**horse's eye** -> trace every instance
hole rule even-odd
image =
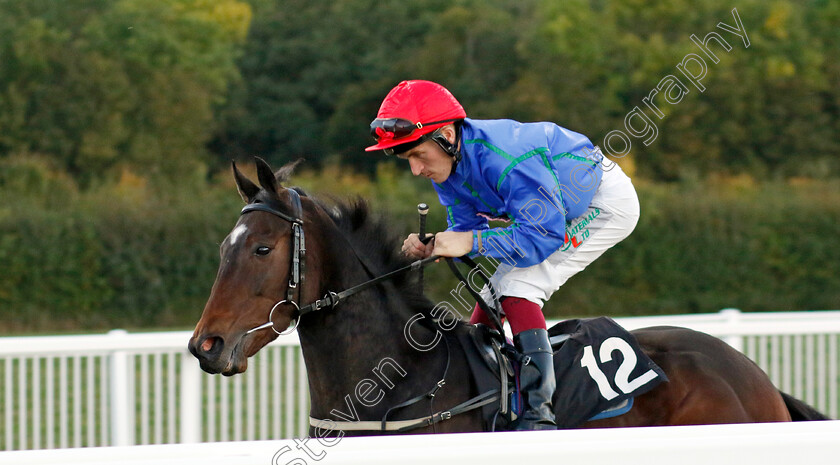
[[[258,247],[257,247],[254,253],[257,255],[262,256],[268,255],[271,251],[271,248],[266,246],[260,246]]]

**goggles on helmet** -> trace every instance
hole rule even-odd
[[[371,135],[378,141],[383,138],[392,139],[399,139],[407,137],[414,133],[417,130],[427,126],[457,121],[461,118],[456,118],[437,121],[426,123],[415,123],[409,120],[400,118],[386,118],[384,119],[376,119],[371,122],[370,127]]]
[[[423,135],[417,139],[398,145],[383,149],[384,155],[390,156],[403,153],[408,151],[432,138],[436,135],[440,133],[440,130],[436,130],[434,131]]]

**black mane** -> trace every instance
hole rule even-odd
[[[352,245],[356,253],[374,267],[373,272],[378,276],[408,265],[412,262],[401,253],[402,238],[389,227],[389,223],[384,216],[372,214],[368,203],[360,197],[347,201],[331,198],[331,204],[308,196],[305,191],[298,187],[289,187],[303,197],[307,197],[325,211],[337,227]],[[427,316],[424,322],[430,322],[437,319],[431,313],[435,305],[421,292],[418,272],[408,272],[396,276],[390,281],[406,305],[412,310]],[[295,169],[302,160],[288,163],[272,174],[271,169],[266,162],[256,158],[258,172],[264,171],[260,181],[263,193],[272,180],[277,184],[270,187],[272,191],[290,179]]]
[[[358,254],[368,260],[377,269],[371,270],[380,275],[408,265],[412,262],[401,252],[402,239],[390,226],[386,217],[373,214],[367,201],[359,197],[349,201],[333,200],[332,204],[328,204],[319,199],[310,198],[325,211],[339,229],[351,243]],[[408,272],[397,276],[391,281],[408,306],[412,309],[430,317],[434,305],[421,291],[417,272]],[[301,195],[305,195],[302,190],[295,188]]]

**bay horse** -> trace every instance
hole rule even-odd
[[[444,325],[432,302],[422,295],[416,273],[401,273],[340,299],[336,292],[353,288],[410,262],[400,252],[400,238],[389,232],[385,219],[374,218],[363,201],[330,205],[280,184],[287,181],[295,165],[287,165],[274,173],[266,162],[256,159],[258,186],[232,166],[237,188],[247,205],[235,226],[220,246],[221,262],[210,296],[188,345],[204,371],[229,376],[246,371],[249,358],[295,323],[307,371],[311,403],[310,433],[322,437],[337,433],[324,425],[338,419],[342,424],[367,426],[342,428],[338,434],[355,435],[384,434],[376,429],[384,416],[398,425],[412,424],[411,433],[475,432],[487,429],[478,408],[447,416],[481,394],[471,378],[465,352],[454,338],[469,325],[457,319]],[[581,427],[608,427],[767,422],[829,419],[810,406],[778,390],[755,363],[717,338],[681,327],[655,327],[632,331],[642,349],[666,374],[669,380],[636,398],[632,410],[620,416],[586,422]],[[411,421],[418,418],[432,420],[419,425]]]

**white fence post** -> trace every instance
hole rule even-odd
[[[201,384],[201,377],[202,373],[197,362],[189,353],[181,354],[180,407],[180,443],[196,443],[201,441],[201,401],[202,397]]]
[[[121,349],[110,353],[109,357],[110,367],[110,404],[111,426],[111,446],[124,446],[133,445],[133,404],[130,399],[129,354]],[[126,330],[113,330],[108,333],[109,337],[119,338],[127,335]]]
[[[743,337],[738,333],[741,320],[742,313],[739,309],[731,308],[726,308],[719,312],[726,322],[726,324],[731,331],[731,333],[722,337],[723,340],[732,347],[743,353]]]

